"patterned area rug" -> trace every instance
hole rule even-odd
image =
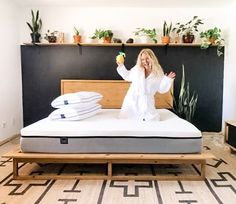
[[[229,148],[223,145],[222,138],[217,135],[204,135],[204,151],[211,151],[216,157],[216,159],[207,160],[206,177],[205,181],[158,181],[156,180],[152,181],[138,180],[120,181],[116,180],[112,181],[98,180],[32,180],[24,181],[12,179],[12,161],[4,158],[0,158],[0,204],[14,204],[19,203],[23,204],[42,203],[52,203],[71,204],[75,203],[86,204],[137,204],[172,204],[183,203],[190,204],[194,203],[205,204],[236,204],[236,154],[231,154]],[[100,165],[82,165],[60,164],[26,164],[22,163],[19,168],[21,174],[44,174],[49,172],[55,174],[65,174],[69,173],[88,174],[104,174],[106,166]],[[198,173],[197,167],[189,165],[116,165],[115,170],[116,174],[120,175],[124,174],[129,175],[153,175],[161,173],[175,175],[192,173]]]

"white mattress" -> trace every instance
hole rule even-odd
[[[102,109],[102,111],[96,115],[90,118],[84,120],[78,121],[53,121],[47,118],[41,120],[26,127],[21,130],[21,135],[25,137],[30,136],[39,136],[46,135],[51,137],[56,136],[98,136],[143,136],[152,136],[175,137],[201,137],[201,132],[193,125],[185,120],[182,119],[170,111],[165,109],[158,109],[157,111],[159,112],[161,120],[159,121],[150,121],[146,122],[127,119],[118,119],[119,109]]]
[[[46,118],[26,127],[21,130],[21,148],[23,152],[65,153],[199,153],[202,149],[202,141],[201,132],[192,124],[178,117],[173,113],[164,109],[157,110],[160,115],[161,121],[152,121],[144,122],[118,118],[119,110],[115,109],[103,109],[99,114],[85,120],[79,121],[52,121]]]

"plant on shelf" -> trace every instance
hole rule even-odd
[[[214,27],[214,28],[206,30],[206,31],[200,33],[200,38],[202,39],[201,48],[202,49],[206,49],[210,47],[208,46],[215,45],[217,46],[217,55],[220,56],[224,53],[222,51],[224,39],[222,38],[221,33],[221,29]]]
[[[77,44],[81,42],[81,36],[78,28],[74,27],[74,36],[73,34],[74,43],[78,43]]]
[[[45,39],[50,43],[56,43],[57,42],[57,38],[56,34],[59,32],[57,31],[50,32],[50,30],[47,30],[47,34],[46,32],[45,35],[44,39]]]
[[[103,36],[104,42],[105,43],[111,43],[112,38],[113,36],[113,32],[110,30],[104,30]]]
[[[170,23],[169,27],[166,22],[167,21],[164,21],[163,28],[163,30],[162,43],[166,43],[166,44],[170,43],[170,33],[172,29],[172,23]]]
[[[104,44],[105,43],[111,43],[112,37],[113,37],[113,33],[112,30],[108,30],[96,29],[92,37],[90,38],[95,39],[102,40]]]
[[[153,41],[155,42],[153,43],[157,43],[157,35],[156,30],[155,28],[151,29],[141,28],[137,28],[137,29],[134,33],[135,35],[140,37],[142,43],[146,43],[148,42],[148,38],[152,40]]]
[[[184,43],[192,43],[195,37],[194,34],[194,32],[198,32],[198,25],[199,27],[202,23],[203,25],[203,20],[198,18],[198,16],[194,16],[191,20],[184,24],[179,23],[176,23],[176,27],[173,28],[173,32],[174,30],[178,36],[179,35],[183,34],[182,38]]]
[[[194,91],[192,95],[190,93],[190,88],[189,83],[188,81],[186,85],[185,78],[185,74],[184,65],[182,65],[182,74],[181,85],[179,94],[178,99],[175,99],[175,98],[173,94],[173,111],[180,117],[190,122],[194,121],[193,120],[196,108],[196,106],[198,99],[198,93],[197,95]]]
[[[26,22],[29,27],[31,31],[31,32],[30,36],[31,34],[32,43],[38,43],[40,42],[40,38],[41,36],[40,32],[42,25],[42,21],[40,17],[39,19],[39,10],[36,11],[36,15],[35,15],[33,10],[31,10],[31,14],[32,18],[31,20],[31,24],[28,22]]]

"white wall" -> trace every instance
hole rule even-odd
[[[19,32],[19,10],[16,6],[12,1],[6,0],[0,0],[0,25],[1,29],[0,36],[0,92],[1,96],[0,103],[0,142],[13,135],[17,134],[22,126],[22,116],[21,75],[20,55]]]
[[[120,38],[124,41],[130,37],[134,37],[133,34],[137,27],[156,28],[158,29],[159,39],[162,34],[162,27],[164,20],[175,23],[179,21],[182,22],[188,22],[195,14],[204,19],[205,24],[200,29],[206,28],[210,26],[219,26],[224,30],[226,29],[224,19],[219,13],[222,13],[222,9],[190,9],[182,8],[184,9],[162,8],[142,8],[120,7],[98,7],[94,8],[90,7],[63,7],[59,6],[47,7],[43,7],[38,7],[33,9],[35,10],[39,8],[43,23],[42,33],[45,33],[49,29],[52,31],[56,30],[64,32],[66,35],[66,42],[73,42],[72,38],[73,34],[73,27],[75,26],[79,27],[82,33],[84,42],[88,38],[92,36],[96,28],[108,29],[112,29],[114,33],[114,37]],[[30,21],[31,17],[30,10],[32,7],[23,8],[21,23],[21,42],[30,42],[29,30],[25,22]]]
[[[228,120],[236,120],[236,40],[235,36],[236,30],[235,24],[236,14],[235,12],[236,8],[236,2],[235,4],[231,6],[228,10],[228,14],[226,20],[228,23],[229,29],[228,36],[228,40],[226,48],[225,62],[224,73],[224,87],[223,106],[223,121]]]

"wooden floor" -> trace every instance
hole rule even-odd
[[[26,181],[18,180],[12,180],[12,161],[5,158],[0,158],[0,204],[4,203],[11,204],[19,203],[23,204],[40,203],[66,203],[70,204],[74,203],[91,204],[145,204],[169,204],[182,203],[217,204],[221,203],[230,204],[234,204],[236,199],[236,155],[230,153],[230,149],[222,143],[223,139],[220,135],[212,133],[204,136],[204,151],[213,153],[217,158],[207,160],[206,179],[203,181],[186,181],[178,180],[174,181],[144,180],[126,180],[122,181],[118,180],[80,180],[76,179],[68,180],[30,180]],[[86,175],[87,170],[87,166],[80,166],[79,170],[77,166],[58,164],[60,166],[48,165],[39,165],[33,173],[37,175],[41,174],[45,171],[62,173],[66,173],[70,171],[79,172]],[[168,171],[175,174],[195,169],[185,166],[180,168],[174,165],[166,167],[160,171],[159,167],[147,165],[141,169],[141,173],[147,171],[151,171],[154,173],[162,171]],[[0,147],[0,156],[8,152],[19,144],[19,140],[16,139]],[[22,164],[19,165],[21,173],[29,173],[30,169],[35,167],[34,164]],[[122,169],[129,175],[133,175],[137,167],[127,166]]]

